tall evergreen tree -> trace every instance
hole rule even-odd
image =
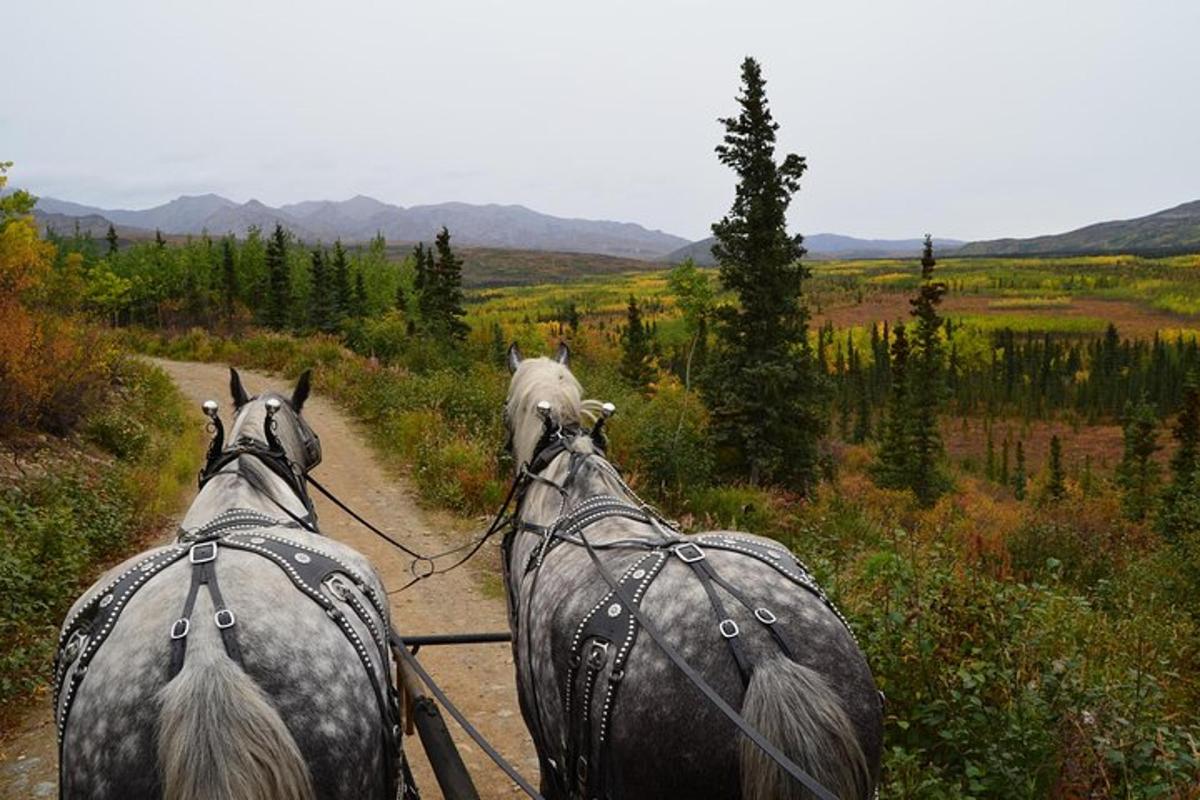
[[[651,340],[648,328],[643,322],[640,309],[635,297],[631,295],[628,302],[626,325],[621,334],[622,356],[620,372],[628,383],[643,393],[647,391],[655,378],[651,362]]]
[[[909,375],[912,385],[910,390],[912,463],[909,475],[910,485],[922,505],[930,505],[949,488],[949,479],[944,470],[944,449],[938,426],[939,410],[942,404],[945,386],[941,334],[942,321],[936,310],[946,290],[945,284],[934,280],[935,262],[931,235],[926,234],[921,262],[921,285],[916,297],[910,301],[916,322]]]
[[[160,249],[166,248],[166,241],[162,234],[161,229],[155,229],[155,240],[156,246]]]
[[[1050,442],[1048,464],[1048,474],[1046,486],[1047,498],[1053,502],[1061,501],[1066,494],[1065,474],[1062,457],[1062,446],[1060,438],[1056,435],[1052,435]]]
[[[222,310],[226,320],[232,319],[239,289],[237,272],[236,268],[234,243],[231,236],[222,239],[221,289],[222,301]]]
[[[335,320],[339,323],[343,320],[353,315],[353,290],[347,256],[340,239],[335,241],[332,263],[332,281],[336,299]]]
[[[281,330],[288,326],[290,315],[290,302],[291,284],[289,266],[287,258],[287,233],[278,222],[267,243],[265,260],[268,278],[268,295],[266,299],[265,323],[272,329]]]
[[[420,314],[426,311],[426,285],[428,281],[424,243],[419,242],[413,249],[412,254],[415,264],[413,289],[417,297],[417,310]]]
[[[783,481],[807,493],[820,478],[817,441],[825,428],[825,379],[816,373],[808,340],[808,314],[802,300],[802,283],[808,272],[802,263],[802,237],[787,234],[786,212],[806,167],[804,159],[794,153],[775,161],[776,129],[765,93],[765,83],[758,63],[750,57],[742,63],[738,116],[720,120],[725,128],[724,143],[716,148],[720,162],[734,169],[739,179],[730,213],[712,227],[716,240],[712,250],[720,266],[720,278],[725,289],[736,294],[739,303],[719,309],[719,352],[711,360],[703,389],[712,414],[712,430],[726,460],[753,483]]]
[[[119,241],[117,233],[113,224],[109,223],[105,239],[108,245],[107,256],[112,257],[118,253],[118,247]]]
[[[1026,462],[1022,439],[1016,442],[1015,465],[1012,477],[1012,483],[1015,498],[1019,501],[1025,499],[1027,482]]]
[[[443,226],[435,241],[437,260],[435,268],[436,282],[435,305],[438,331],[452,340],[464,341],[471,328],[462,320],[466,315],[462,285],[462,261],[454,254],[450,243],[451,237],[447,228]]]
[[[368,299],[364,273],[361,269],[355,273],[353,311],[352,316],[356,319],[362,319],[367,316],[368,308]]]
[[[338,307],[337,289],[331,266],[326,263],[326,254],[319,249],[314,249],[311,254],[310,323],[319,332],[332,333],[338,330]]]
[[[1184,390],[1182,407],[1177,417],[1173,431],[1177,447],[1170,461],[1172,482],[1163,492],[1159,513],[1156,521],[1158,529],[1167,540],[1174,543],[1200,527],[1200,383],[1196,374],[1192,373],[1188,378]]]
[[[890,359],[891,375],[887,414],[881,434],[881,442],[876,464],[873,469],[876,480],[880,485],[890,488],[910,488],[910,473],[913,457],[909,428],[910,409],[908,367],[910,354],[906,326],[900,321],[893,329]]]
[[[1159,468],[1153,457],[1160,448],[1157,442],[1158,417],[1153,406],[1144,394],[1137,404],[1130,402],[1126,408],[1123,430],[1124,450],[1122,459],[1116,470],[1116,481],[1122,492],[1122,510],[1128,519],[1138,521],[1146,519],[1153,506],[1159,475]]]

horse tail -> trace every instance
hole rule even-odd
[[[823,677],[811,669],[780,655],[774,656],[755,667],[745,696],[742,713],[746,720],[800,767],[841,800],[862,800],[871,796],[873,789],[871,774],[856,731],[840,700]],[[810,800],[813,796],[750,740],[742,736],[739,744],[742,796],[748,800],[766,800],[771,797],[791,800]]]
[[[258,686],[225,652],[218,642],[190,648],[183,669],[157,693],[161,706],[158,722],[158,760],[164,800],[240,800],[247,797],[268,800],[313,800],[315,795],[308,767],[295,741],[276,709]]]

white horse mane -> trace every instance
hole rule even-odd
[[[559,423],[565,426],[591,424],[598,418],[602,404],[600,400],[582,398],[582,387],[566,365],[545,356],[521,360],[512,379],[506,405],[511,423],[514,427],[513,438],[514,450],[519,460],[528,460],[541,435],[541,420],[536,413],[537,403],[544,401],[550,403],[552,411]],[[591,445],[581,441],[581,448]]]

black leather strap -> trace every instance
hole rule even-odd
[[[227,654],[235,663],[242,665],[243,661],[235,627],[236,619],[234,612],[226,607],[219,586],[216,569],[216,560],[220,547],[217,539],[195,543],[189,551],[189,558],[192,563],[192,575],[191,582],[180,617],[173,623],[171,630],[171,654],[169,677],[173,679],[184,666],[192,616],[200,588],[205,587],[209,592],[214,610],[214,623],[217,627]]]

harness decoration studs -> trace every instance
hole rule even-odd
[[[792,649],[776,625],[778,618],[770,608],[751,602],[744,593],[724,579],[706,557],[709,550],[732,552],[762,562],[818,598],[855,637],[846,619],[817,584],[808,569],[787,549],[727,533],[705,534],[685,540],[675,526],[642,501],[603,458],[592,462],[614,478],[630,499],[604,495],[589,496],[567,511],[568,489],[590,454],[573,451],[570,446],[577,437],[589,437],[603,455],[603,425],[616,409],[606,402],[593,430],[565,429],[553,419],[547,402],[537,406],[544,430],[528,465],[520,472],[517,509],[503,543],[505,571],[510,572],[509,559],[516,533],[530,531],[543,539],[532,551],[524,568],[530,595],[536,590],[537,575],[550,553],[565,543],[584,547],[611,588],[582,618],[571,639],[568,662],[571,672],[561,691],[568,733],[562,765],[552,759],[552,776],[566,793],[585,798],[606,798],[607,747],[613,707],[629,656],[645,620],[639,605],[647,590],[673,556],[690,569],[701,584],[717,618],[717,629],[730,652],[745,688],[754,668],[740,641],[742,632],[717,591],[718,587],[745,608],[787,658],[795,660]],[[520,520],[523,495],[534,482],[548,485],[563,496],[564,512],[547,527]],[[593,544],[587,541],[584,529],[615,516],[650,524],[660,539],[633,539]],[[611,579],[595,551],[637,548],[648,551],[616,579]],[[561,485],[540,475],[564,452],[573,459]],[[826,789],[798,770],[788,770],[821,797],[830,796]],[[596,686],[607,669],[603,698],[597,711],[595,699]],[[541,728],[539,703],[534,699],[536,726]],[[517,617],[514,600],[509,609],[515,630]],[[668,645],[651,631],[647,631],[665,651]],[[544,742],[552,741],[540,730],[536,732]]]
[[[315,514],[305,488],[305,471],[289,459],[275,435],[275,419],[281,403],[272,397],[267,402],[267,448],[248,440],[223,450],[224,432],[213,400],[203,404],[214,434],[200,478],[201,488],[226,465],[245,455],[256,457],[287,482],[308,510],[307,516],[284,521],[251,509],[228,509],[198,529],[179,529],[178,543],[140,560],[90,597],[68,620],[61,634],[55,660],[55,708],[60,759],[70,709],[92,659],[112,631],[127,603],[150,579],[186,556],[191,566],[191,582],[181,615],[168,630],[171,649],[168,676],[173,679],[184,666],[194,607],[201,587],[207,588],[214,608],[213,620],[229,658],[244,667],[235,611],[226,606],[217,581],[216,566],[221,549],[253,553],[276,564],[302,594],[320,606],[347,639],[367,673],[379,705],[387,786],[396,787],[402,770],[406,792],[413,786],[399,747],[399,701],[389,674],[388,612],[381,596],[353,567],[316,548],[269,532],[274,529],[301,527],[316,533]],[[307,469],[320,461],[319,440],[311,430],[303,430]],[[339,604],[343,604],[369,633],[371,642],[365,642]]]

